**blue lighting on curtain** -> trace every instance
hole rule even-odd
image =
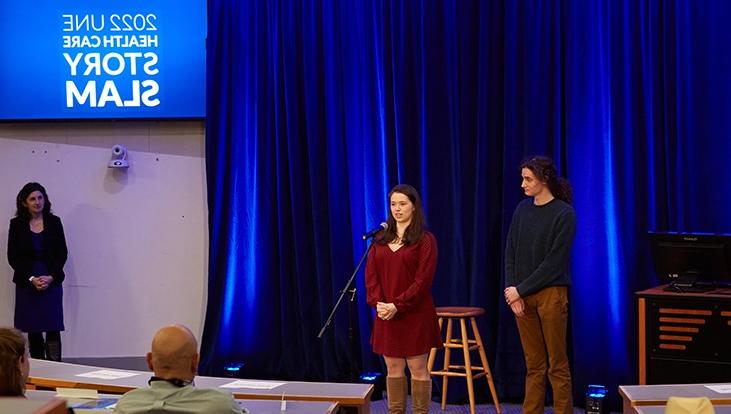
[[[227,279],[226,288],[224,296],[224,302],[222,320],[223,325],[228,329],[232,326],[231,322],[237,290],[236,291],[236,286],[238,278],[236,278],[238,261],[237,260],[239,253],[237,246],[236,239],[232,240],[229,240],[229,250],[234,253],[229,255],[228,259],[226,275],[228,276]]]
[[[613,179],[614,178],[612,149],[608,138],[612,135],[610,130],[606,140],[604,164],[606,168],[606,174],[604,178],[604,188],[603,193],[605,196],[604,212],[606,216],[606,239],[608,274],[608,296],[610,307],[609,315],[611,319],[612,331],[618,332],[623,329],[622,323],[626,320],[620,307],[622,301],[623,293],[621,289],[620,258],[617,238],[618,228],[616,217],[617,209],[614,196],[615,187]],[[620,342],[615,338],[611,338],[613,345],[612,349],[621,349]]]
[[[607,297],[609,304],[609,311],[607,315],[611,326],[611,332],[622,332],[623,317],[620,306],[624,301],[620,289],[621,285],[620,276],[620,261],[618,243],[618,224],[616,219],[617,207],[615,196],[616,192],[614,166],[615,159],[613,145],[613,127],[612,96],[611,89],[617,83],[612,81],[612,64],[606,51],[611,50],[612,40],[609,31],[611,24],[608,12],[601,17],[597,28],[600,72],[599,80],[601,93],[599,94],[601,101],[598,105],[602,110],[602,124],[605,128],[601,136],[600,153],[604,155],[602,164],[604,168],[602,193],[604,200],[603,211],[605,218],[606,251],[607,277]],[[619,357],[624,361],[625,355],[617,355],[623,341],[620,337],[610,335],[611,348],[613,357]]]

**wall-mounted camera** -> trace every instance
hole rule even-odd
[[[112,147],[112,156],[108,164],[108,168],[129,168],[129,162],[127,159],[127,149],[122,145],[117,144]]]

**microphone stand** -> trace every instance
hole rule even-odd
[[[322,327],[317,337],[321,339],[328,326],[330,325],[339,306],[346,294],[349,294],[349,301],[348,336],[351,352],[351,357],[355,357],[354,327],[353,329],[353,305],[355,298],[356,288],[351,286],[359,270],[367,256],[374,243],[370,243],[343,289],[340,292],[339,298],[338,298],[329,315],[327,320]],[[357,376],[352,362],[351,365],[351,381],[355,381]]]

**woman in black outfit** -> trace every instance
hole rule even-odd
[[[16,199],[17,209],[16,215],[10,222],[7,254],[9,263],[14,270],[13,281],[16,285],[15,320],[15,328],[28,333],[31,358],[45,359],[61,361],[61,348],[60,331],[64,331],[63,314],[63,296],[62,283],[65,277],[63,270],[67,257],[67,248],[61,219],[51,213],[51,203],[43,186],[34,182],[25,185],[18,194]]]

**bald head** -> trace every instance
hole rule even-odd
[[[193,334],[187,327],[180,325],[172,325],[161,328],[155,335],[152,342],[151,351],[147,356],[148,364],[157,377],[166,378],[176,378],[184,380],[189,380],[193,378],[197,370],[198,361],[197,342]]]

